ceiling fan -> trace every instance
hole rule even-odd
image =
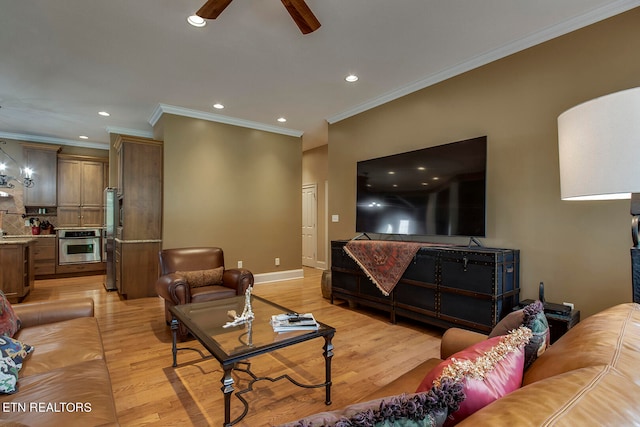
[[[308,34],[318,29],[321,25],[311,10],[307,5],[304,0],[281,0],[283,4],[303,34]],[[205,19],[216,19],[231,2],[233,0],[208,0],[195,14]]]

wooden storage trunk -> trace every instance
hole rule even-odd
[[[345,241],[332,242],[332,267],[331,302],[333,303],[335,298],[342,299],[348,301],[350,306],[354,307],[358,304],[379,309],[390,313],[392,322],[395,322],[395,317],[393,313],[392,300],[393,293],[388,296],[384,296],[374,283],[369,279],[358,265],[344,250]]]
[[[395,322],[397,315],[414,319],[442,327],[458,326],[486,333],[490,331],[500,319],[519,304],[519,251],[510,249],[425,246],[420,249],[389,296],[385,297],[343,249],[347,241],[333,241],[332,246],[332,303],[335,298],[347,300],[352,307],[358,304],[377,308],[389,312],[391,321]]]
[[[395,298],[395,313],[402,316],[413,318],[418,320],[433,319],[437,319],[438,305],[438,287],[439,251],[435,250],[428,250],[434,248],[422,248],[416,255],[413,262],[408,266],[401,280],[394,289],[393,294]]]
[[[497,322],[519,304],[519,251],[506,249],[476,248],[475,249],[453,250],[443,249],[441,253],[440,268],[440,304],[439,311],[441,319],[484,332],[490,332]]]

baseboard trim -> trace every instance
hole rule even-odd
[[[298,269],[294,270],[291,270],[279,272],[272,272],[268,273],[254,274],[254,284],[258,284],[275,282],[287,280],[298,279],[304,278],[304,274],[303,269]]]

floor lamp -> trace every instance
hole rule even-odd
[[[591,100],[567,110],[558,117],[559,148],[561,195],[562,200],[598,200],[631,199],[632,231],[631,265],[632,269],[632,294],[634,302],[640,302],[640,245],[638,241],[638,231],[640,211],[640,168],[637,163],[640,158],[640,87],[618,92]]]

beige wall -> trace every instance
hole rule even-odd
[[[300,138],[201,120],[165,114],[161,119],[162,135],[155,136],[164,141],[163,248],[194,246],[219,246],[224,249],[226,266],[235,266],[240,259],[254,274],[301,269],[301,176],[302,154]],[[275,266],[275,257],[280,257],[280,267]]]
[[[328,144],[328,121],[323,120],[314,127],[305,131],[302,137],[302,147],[303,151],[305,151]]]
[[[329,239],[343,239],[355,236],[355,169],[357,161],[484,135],[488,135],[488,175],[487,238],[481,240],[487,246],[521,249],[521,298],[536,298],[539,281],[545,281],[547,300],[556,302],[573,301],[584,317],[614,304],[631,300],[629,201],[595,202],[565,202],[560,200],[557,139],[557,118],[560,113],[577,104],[601,95],[640,85],[640,8],[495,62],[330,126],[329,131],[329,215],[340,214],[340,223],[329,223]],[[467,244],[467,238],[430,238],[424,240]]]
[[[302,185],[311,184],[317,185],[317,225],[316,268],[328,268],[329,264],[328,259],[328,247],[326,235],[327,231],[327,223],[326,202],[327,194],[326,187],[328,176],[327,161],[328,163],[328,146],[326,144],[303,152],[302,161]]]

